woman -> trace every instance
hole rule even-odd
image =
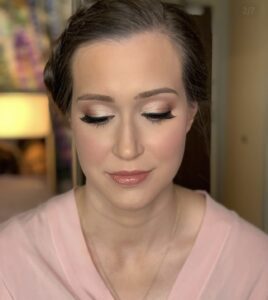
[[[198,102],[206,99],[206,73],[201,44],[188,17],[175,5],[151,0],[99,0],[92,6],[85,6],[72,16],[67,27],[57,42],[45,70],[45,83],[55,103],[69,119],[81,166],[86,178],[85,185],[48,201],[45,205],[13,219],[4,225],[1,232],[0,257],[1,299],[103,299],[108,300],[189,299],[268,299],[268,239],[265,234],[213,200],[204,192],[193,191],[174,185],[172,181],[182,161],[186,137],[198,109]]]

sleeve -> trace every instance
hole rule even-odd
[[[14,300],[7,288],[3,281],[0,278],[0,299],[3,300]]]
[[[262,300],[267,300],[268,298],[268,266],[266,263],[266,267],[263,270],[254,287],[250,295],[249,300],[257,300],[255,299]]]

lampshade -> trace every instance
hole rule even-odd
[[[46,95],[41,93],[0,93],[0,138],[38,138],[46,136],[50,130],[50,119],[49,114],[48,99]]]

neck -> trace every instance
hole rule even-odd
[[[92,198],[92,191],[85,186],[77,192],[77,204],[85,236],[91,238],[102,247],[117,252],[123,252],[130,256],[132,253],[147,252],[150,248],[150,252],[154,248],[161,247],[166,240],[175,221],[177,210],[177,200],[175,188],[171,186],[166,190],[151,204],[142,209],[129,211],[121,210],[117,208],[111,209],[106,209],[102,206],[96,205]]]

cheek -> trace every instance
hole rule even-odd
[[[96,166],[100,166],[109,152],[110,147],[108,143],[107,139],[101,138],[99,134],[97,134],[98,131],[94,128],[95,132],[94,133],[86,126],[81,126],[84,128],[73,128],[73,136],[75,143],[80,163],[83,170],[86,171],[89,167]]]
[[[174,162],[179,160],[180,161],[182,157],[184,152],[185,142],[187,132],[185,126],[181,124],[174,123],[173,125],[168,128],[163,128],[159,129],[155,138],[151,140],[151,148],[153,148],[156,157],[160,158],[166,161],[172,161]]]

